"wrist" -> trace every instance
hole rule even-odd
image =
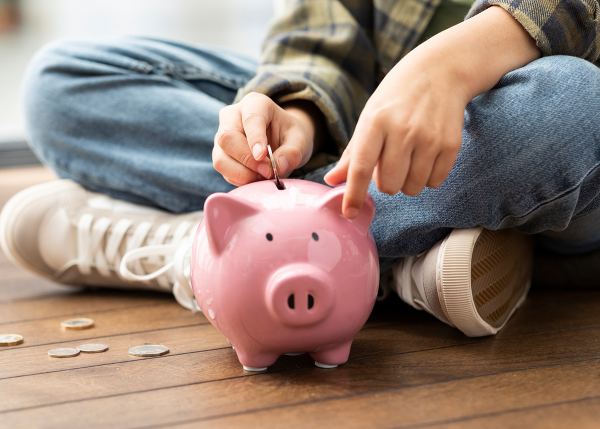
[[[325,128],[325,123],[323,115],[313,102],[302,100],[293,100],[295,101],[286,102],[281,106],[285,111],[296,119],[303,130],[308,143],[312,144],[312,149],[309,158],[310,158],[321,150],[324,142],[323,136]]]

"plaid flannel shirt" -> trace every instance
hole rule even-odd
[[[405,55],[413,48],[430,20],[440,0],[287,0],[286,10],[274,20],[264,43],[260,65],[256,77],[238,92],[236,102],[249,92],[259,92],[269,96],[278,103],[301,99],[314,102],[324,115],[338,155],[343,151],[353,131],[361,111],[383,76]],[[477,0],[467,15],[467,19],[494,5],[502,7],[518,20],[534,39],[544,55],[571,55],[595,62],[600,55],[600,8],[597,0]]]

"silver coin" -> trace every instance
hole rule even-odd
[[[270,145],[267,145],[268,150],[269,154],[269,158],[270,158],[274,174],[275,182],[276,185],[279,190],[284,190],[285,188],[282,184],[279,178],[278,169],[274,158],[273,155]]]
[[[169,348],[165,346],[161,345],[155,345],[145,344],[147,345],[136,346],[129,349],[129,354],[134,356],[145,357],[149,357],[160,356],[169,353]]]
[[[108,346],[107,346],[103,344],[85,344],[77,346],[77,350],[78,350],[83,353],[100,353],[104,352],[108,350]]]
[[[77,330],[86,329],[90,328],[94,326],[94,320],[87,318],[76,318],[67,320],[61,322],[61,326],[66,329],[73,330]]]
[[[65,358],[78,356],[80,353],[80,351],[74,348],[58,348],[49,351],[48,354],[50,357],[61,358]]]
[[[21,335],[15,334],[1,334],[0,337],[0,346],[12,346],[20,344],[23,342],[23,338]]]

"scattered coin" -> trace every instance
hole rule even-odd
[[[66,329],[73,330],[79,330],[86,329],[90,328],[94,326],[94,320],[87,318],[74,318],[76,319],[71,319],[61,322],[61,326]]]
[[[104,352],[108,350],[108,346],[107,346],[103,344],[85,344],[77,346],[77,350],[78,350],[83,353],[100,353]]]
[[[16,334],[1,334],[0,337],[0,346],[14,346],[22,343],[24,338],[20,335]]]
[[[165,346],[159,345],[153,345],[145,344],[147,345],[136,346],[129,349],[129,354],[134,356],[145,357],[149,357],[160,356],[169,353],[169,348]]]
[[[60,358],[65,358],[78,356],[80,353],[80,351],[76,349],[72,348],[59,348],[48,351],[48,355],[51,357]]]

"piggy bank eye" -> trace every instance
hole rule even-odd
[[[268,241],[272,241],[273,239],[273,237],[271,233],[267,233],[266,236],[266,237]]]
[[[312,238],[316,241],[320,240],[319,239],[319,235],[318,237],[317,233],[313,232],[312,234]]]

